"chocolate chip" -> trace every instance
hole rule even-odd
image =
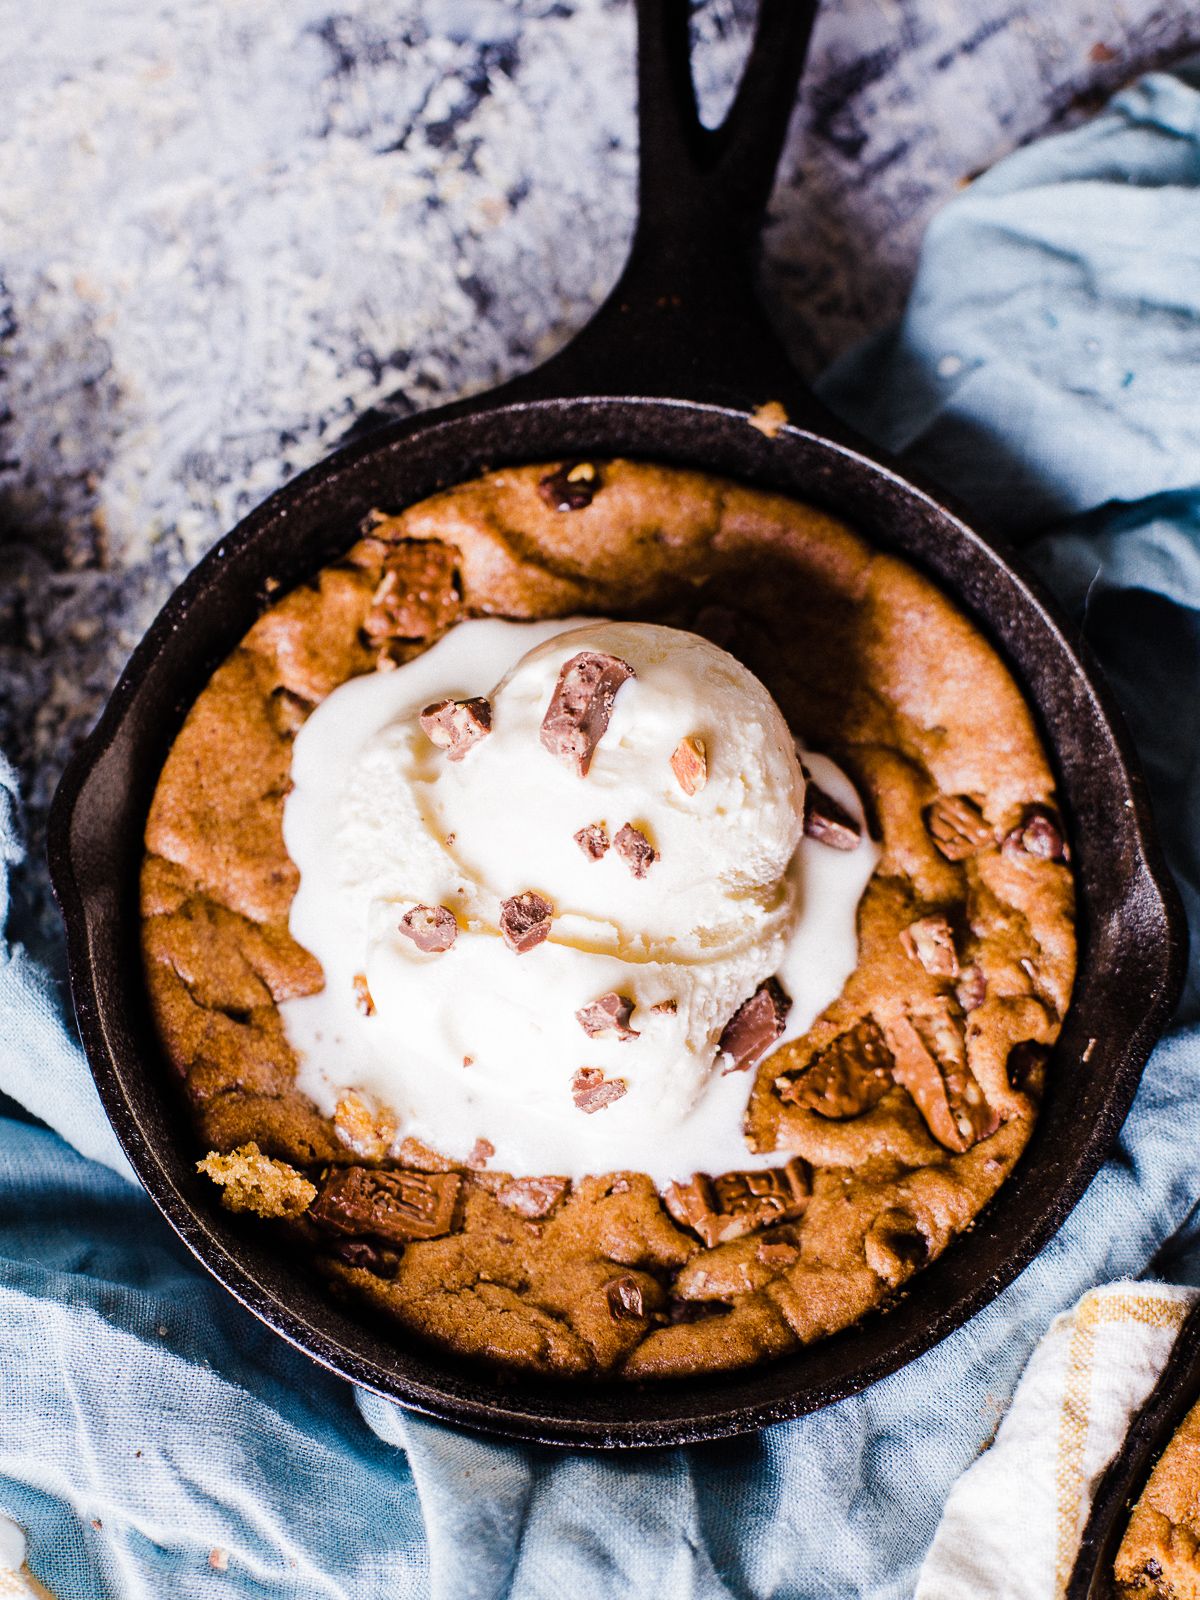
[[[1046,1047],[1034,1041],[1023,1041],[1016,1044],[1010,1049],[1006,1062],[1006,1074],[1010,1085],[1015,1091],[1039,1096],[1044,1082],[1044,1071],[1049,1052]]]
[[[414,907],[401,918],[398,927],[399,931],[425,953],[444,953],[452,947],[457,936],[458,924],[452,912],[444,906],[430,906],[421,904]]]
[[[921,965],[930,975],[951,978],[958,977],[959,967],[953,929],[945,915],[936,914],[914,921],[900,933],[900,941],[907,955]]]
[[[896,1081],[909,1092],[934,1138],[948,1149],[961,1154],[999,1127],[999,1115],[988,1105],[981,1087],[966,1064],[961,1028],[948,1013],[929,1012],[916,1017],[899,1013],[885,1023],[885,1036],[894,1058],[893,1073]]]
[[[409,1171],[387,1171],[357,1166],[331,1169],[307,1213],[316,1224],[336,1233],[354,1236],[369,1235],[394,1243],[441,1237],[452,1231],[463,1180],[456,1174],[428,1174]]]
[[[707,759],[705,742],[697,736],[691,735],[681,740],[671,755],[670,764],[677,781],[685,795],[692,797],[705,787],[707,780]]]
[[[545,940],[550,931],[554,908],[550,902],[534,891],[526,891],[502,901],[500,911],[500,929],[505,942],[515,953],[527,953]]]
[[[718,1051],[731,1059],[723,1068],[724,1073],[748,1070],[783,1032],[791,1001],[775,978],[763,982],[751,997],[744,1001],[727,1023],[720,1037]]]
[[[369,1017],[375,1013],[375,1006],[364,974],[356,974],[353,981],[356,1008],[365,1016]]]
[[[538,491],[543,502],[553,510],[560,512],[576,511],[587,508],[603,485],[602,474],[592,462],[580,461],[565,464],[539,481]]]
[[[617,1321],[641,1319],[644,1315],[644,1297],[641,1285],[633,1277],[626,1276],[610,1280],[606,1287],[606,1298],[611,1316]]]
[[[778,1077],[775,1086],[781,1100],[833,1120],[844,1120],[861,1115],[875,1106],[892,1086],[892,1057],[879,1028],[871,1017],[867,1017],[819,1052],[808,1067],[794,1077]]]
[[[640,879],[646,877],[650,867],[659,859],[659,855],[643,832],[630,823],[626,823],[618,831],[613,842],[618,855],[623,859],[634,877]]]
[[[511,1179],[497,1191],[496,1197],[500,1204],[526,1218],[531,1220],[543,1218],[551,1212],[570,1187],[570,1181],[566,1177],[544,1176]]]
[[[495,1154],[495,1147],[488,1139],[480,1137],[475,1142],[466,1159],[466,1166],[473,1170],[481,1170],[485,1168],[490,1160]]]
[[[694,1174],[688,1184],[672,1183],[662,1195],[665,1207],[676,1222],[696,1232],[709,1249],[764,1227],[796,1219],[805,1212],[811,1192],[811,1168],[801,1157],[795,1157],[783,1167],[747,1172],[731,1172],[712,1178],[702,1173]]]
[[[471,748],[491,733],[492,719],[490,703],[483,696],[459,701],[447,699],[426,707],[419,715],[419,724],[434,745],[446,751],[448,760],[460,761]]]
[[[351,1267],[367,1271],[389,1280],[395,1277],[399,1268],[400,1256],[398,1252],[379,1247],[365,1240],[347,1238],[335,1242],[332,1247],[334,1255]]]
[[[577,1108],[587,1114],[593,1114],[623,1097],[627,1091],[627,1081],[621,1078],[606,1079],[602,1069],[593,1067],[582,1067],[574,1074],[571,1085],[572,1097]]]
[[[578,1010],[574,1014],[588,1037],[600,1037],[614,1032],[619,1040],[624,1041],[638,1037],[638,1031],[631,1028],[629,1024],[635,1001],[615,992],[610,992]]]
[[[608,727],[616,694],[624,682],[636,677],[634,669],[621,659],[602,652],[583,651],[570,658],[561,668],[556,686],[541,725],[541,743],[552,754],[563,760],[581,777],[587,776],[595,749]]]
[[[839,851],[853,851],[861,839],[861,825],[833,798],[810,779],[806,783],[804,803],[804,835]]]
[[[987,993],[986,979],[981,969],[974,964],[964,968],[955,989],[956,997],[963,1011],[968,1013],[978,1008],[984,1003]]]
[[[362,626],[368,639],[377,645],[390,640],[426,641],[444,632],[458,617],[462,607],[457,575],[458,551],[438,540],[404,540],[390,547],[385,558],[383,575],[373,597],[370,610]]]
[[[941,796],[926,808],[924,815],[926,827],[938,850],[947,860],[957,863],[977,854],[994,840],[994,834],[975,802],[965,795]]]
[[[1003,842],[1002,851],[1008,857],[1025,855],[1051,862],[1065,862],[1069,860],[1069,854],[1058,818],[1048,807],[1036,805],[1027,808],[1020,824],[1007,835]]]
[[[610,842],[603,823],[592,823],[577,832],[572,836],[588,859],[599,860],[604,856],[610,847]]]

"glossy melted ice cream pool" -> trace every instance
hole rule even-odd
[[[770,1165],[777,1157],[749,1155],[741,1128],[761,1039],[800,1035],[840,990],[857,963],[856,908],[879,854],[865,833],[853,849],[836,850],[803,835],[805,778],[785,721],[764,686],[734,658],[698,635],[644,623],[465,621],[411,664],[347,681],[317,708],[296,739],[284,839],[300,874],[290,931],[322,964],[324,991],[281,1005],[304,1091],[330,1116],[346,1098],[395,1116],[394,1148],[411,1137],[460,1162],[484,1140],[490,1168],[525,1175],[644,1171],[662,1185],[696,1172]],[[855,790],[829,760],[805,754],[811,778],[861,824]]]

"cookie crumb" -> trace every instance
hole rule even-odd
[[[788,423],[788,417],[784,407],[780,402],[772,400],[758,406],[747,419],[749,425],[761,433],[769,440],[774,440]]]
[[[222,1189],[221,1200],[226,1209],[235,1212],[248,1212],[264,1218],[296,1217],[306,1211],[316,1195],[316,1187],[288,1163],[266,1156],[252,1140],[227,1154],[213,1151],[197,1163],[197,1169]]]

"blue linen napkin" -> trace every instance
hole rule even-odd
[[[734,1444],[607,1458],[490,1443],[420,1418],[340,1383],[269,1334],[199,1272],[134,1185],[103,1117],[59,994],[17,947],[0,951],[0,1086],[17,1104],[0,1128],[0,1505],[29,1531],[31,1568],[62,1598],[234,1596],[559,1600],[565,1595],[895,1600],[908,1595],[949,1487],[989,1438],[1030,1350],[1052,1317],[1091,1285],[1156,1268],[1176,1280],[1200,1281],[1196,1143],[1200,1091],[1200,963],[1195,962],[1178,1026],[1156,1051],[1117,1149],[1057,1238],[990,1308],[905,1371],[826,1411]],[[983,518],[1024,539],[1103,659],[1146,761],[1163,839],[1185,892],[1195,949],[1200,942],[1200,95],[1189,75],[1155,75],[1122,94],[1090,126],[1018,152],[952,202],[931,227],[906,318],[827,377],[825,397],[866,432],[941,479]],[[5,869],[19,857],[15,774],[0,768],[0,916]],[[32,1125],[23,1106],[59,1131]]]

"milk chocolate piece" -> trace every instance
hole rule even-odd
[[[473,1170],[481,1170],[485,1168],[490,1160],[495,1154],[495,1147],[488,1139],[480,1137],[475,1142],[466,1159],[466,1166]]]
[[[947,860],[958,863],[971,857],[994,841],[994,832],[986,822],[978,806],[967,795],[941,796],[926,808],[924,815],[927,829],[938,850]]]
[[[581,1067],[573,1076],[571,1087],[572,1097],[577,1108],[587,1114],[593,1114],[623,1097],[627,1091],[627,1081],[621,1077],[606,1079],[602,1069],[593,1067]]]
[[[589,506],[604,482],[597,466],[588,460],[566,463],[540,480],[538,487],[539,496],[548,507],[559,512],[579,511]]]
[[[748,1070],[783,1032],[791,1002],[775,978],[770,978],[760,985],[753,995],[743,1002],[727,1023],[721,1035],[718,1050],[731,1059],[723,1068],[724,1073]]]
[[[505,942],[515,953],[527,953],[545,940],[550,931],[554,907],[545,898],[533,891],[526,891],[501,902],[500,929]]]
[[[603,823],[594,823],[587,826],[572,835],[575,841],[586,856],[593,860],[600,860],[610,848],[610,842]]]
[[[878,1103],[892,1085],[892,1058],[880,1030],[872,1018],[867,1017],[818,1053],[810,1065],[796,1076],[776,1078],[775,1086],[781,1100],[833,1120],[844,1120],[864,1114]]]
[[[438,540],[407,540],[390,547],[385,558],[384,573],[372,599],[371,607],[363,626],[369,640],[379,645],[391,640],[425,641],[443,633],[460,616],[461,600],[456,571],[459,557],[457,550]]]
[[[643,832],[630,823],[626,823],[616,834],[613,843],[618,854],[625,862],[634,877],[640,879],[646,876],[651,865],[659,859],[659,855]]]
[[[680,740],[670,759],[670,765],[678,783],[685,795],[692,797],[705,787],[707,780],[707,759],[705,742],[697,736],[693,735]]]
[[[610,1280],[606,1287],[606,1298],[610,1312],[614,1320],[638,1320],[644,1316],[644,1297],[641,1285],[630,1275]]]
[[[365,1016],[369,1017],[375,1013],[375,1006],[369,988],[367,980],[364,974],[356,974],[353,981],[356,1008]]]
[[[414,943],[417,948],[426,953],[444,953],[452,947],[457,936],[458,924],[452,912],[444,906],[433,907],[421,904],[414,907],[401,918],[398,925],[399,931]]]
[[[946,1148],[960,1154],[997,1130],[999,1119],[966,1063],[961,1032],[948,1015],[932,1013],[913,1017],[900,1012],[885,1024],[885,1036],[893,1055],[893,1074],[896,1081],[910,1093],[933,1137]]]
[[[430,1174],[351,1166],[331,1169],[308,1213],[315,1223],[332,1232],[356,1237],[364,1235],[395,1244],[444,1236],[453,1230],[462,1181],[456,1173]]]
[[[688,1184],[671,1184],[663,1195],[664,1205],[675,1221],[697,1233],[709,1249],[765,1227],[799,1218],[807,1206],[811,1190],[811,1168],[801,1157],[795,1157],[783,1167],[749,1172],[731,1172],[712,1178],[702,1173],[695,1173]]]
[[[549,752],[563,760],[581,777],[587,776],[595,749],[608,727],[616,694],[625,682],[636,676],[633,668],[623,660],[603,652],[583,651],[570,658],[561,668],[556,686],[541,725],[541,742]]]
[[[900,939],[907,955],[921,965],[930,975],[954,979],[960,974],[953,929],[945,915],[935,914],[914,921],[900,933]]]
[[[570,1180],[565,1177],[554,1176],[511,1178],[497,1191],[496,1197],[500,1204],[529,1220],[541,1219],[550,1213],[570,1188]]]
[[[786,1241],[769,1241],[765,1239],[757,1245],[756,1256],[761,1264],[775,1271],[783,1271],[795,1264],[800,1258],[801,1252],[797,1244]]]
[[[446,751],[447,759],[453,761],[462,760],[468,751],[491,732],[492,719],[490,703],[483,696],[459,701],[443,700],[427,707],[420,713],[419,724],[434,745]]]
[[[1039,1097],[1044,1083],[1044,1072],[1049,1053],[1047,1047],[1034,1041],[1023,1041],[1014,1045],[1009,1052],[1006,1062],[1006,1073],[1011,1087],[1016,1091]]]
[[[809,778],[806,783],[804,802],[804,835],[839,851],[853,851],[861,839],[861,826],[836,800]]]
[[[1027,808],[1020,824],[1007,835],[1002,844],[1002,851],[1007,856],[1029,856],[1050,862],[1065,862],[1069,860],[1069,854],[1058,817],[1049,807],[1035,805]]]
[[[619,1040],[626,1041],[640,1036],[629,1025],[634,1005],[634,1001],[615,992],[609,992],[590,1004],[577,1010],[575,1015],[584,1031],[590,1037],[599,1037],[615,1032]]]
[[[333,1242],[332,1253],[346,1264],[354,1268],[367,1271],[389,1280],[395,1277],[399,1267],[400,1255],[397,1251],[378,1246],[366,1240],[346,1238]]]

